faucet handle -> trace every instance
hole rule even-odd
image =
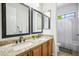
[[[19,42],[19,40],[16,40],[16,44],[20,43]]]

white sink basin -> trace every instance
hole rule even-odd
[[[12,47],[14,51],[15,50],[20,50],[30,46],[34,44],[30,42],[26,42],[24,43],[18,44]]]

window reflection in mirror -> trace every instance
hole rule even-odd
[[[43,29],[47,30],[50,29],[50,18],[48,16],[44,15],[43,16],[43,22],[44,26],[43,24]]]
[[[32,9],[32,27],[31,25],[32,29],[32,33],[40,33],[44,30],[42,30],[43,22],[42,24],[43,20],[42,21],[43,17],[42,19],[42,13],[34,9]]]

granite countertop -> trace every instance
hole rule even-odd
[[[45,42],[53,38],[54,37],[43,37],[45,36],[39,38],[26,40],[27,41],[17,44],[11,44],[0,47],[0,56],[15,56],[19,54],[32,48]]]

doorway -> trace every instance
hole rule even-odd
[[[78,25],[79,25],[78,22],[78,4],[76,3],[67,3],[69,4],[64,3],[66,4],[59,7],[57,7],[57,43],[61,45],[58,47],[59,49],[58,53],[61,52],[59,53],[63,52],[62,56],[63,55],[65,55],[63,54],[68,55],[73,55],[71,56],[75,55],[78,55],[79,47],[78,41],[79,43],[78,36],[79,36],[78,32],[79,34],[78,29],[79,28]],[[67,54],[65,54],[65,53],[66,53]],[[69,53],[70,54],[68,54],[68,53]]]

